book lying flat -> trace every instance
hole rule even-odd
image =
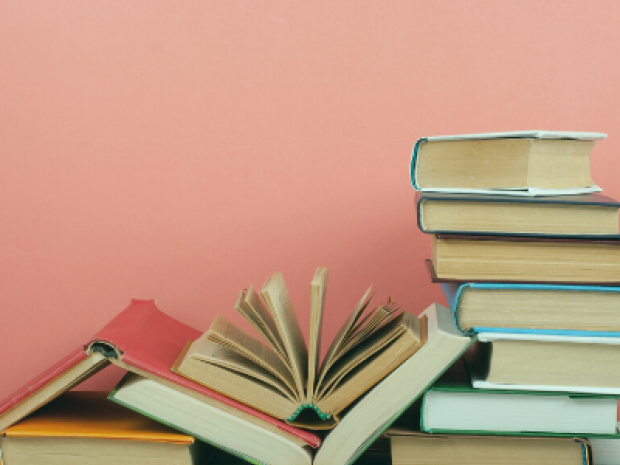
[[[611,287],[526,284],[441,282],[441,287],[454,315],[457,328],[464,333],[496,332],[599,337],[620,337],[620,287]]]
[[[617,416],[618,396],[549,392],[528,391],[484,390],[472,388],[463,360],[453,365],[444,375],[427,390],[423,397],[420,410],[420,430],[429,433],[439,433],[481,435],[543,436],[618,436],[617,427]]]
[[[425,233],[446,234],[553,237],[564,238],[592,238],[619,239],[618,212],[620,205],[617,201],[601,194],[592,194],[552,197],[501,196],[434,193],[424,193],[416,192],[418,227]]]
[[[440,235],[432,235],[432,255],[431,262],[434,275],[440,280],[495,282],[518,282],[591,285],[613,285],[620,286],[620,240],[613,241],[593,240],[529,238],[522,237]]]
[[[316,448],[320,443],[320,438],[315,434],[295,428],[171,372],[170,367],[187,342],[200,336],[201,332],[186,325],[160,311],[152,301],[133,300],[129,306],[82,346],[0,403],[0,432],[62,393],[70,389],[111,363],[167,386],[172,389],[193,397],[221,412],[225,416],[232,416],[242,421],[258,425],[266,431],[279,435],[285,440],[299,447],[306,444]],[[238,449],[241,455],[245,449],[241,440]]]
[[[596,465],[620,465],[620,438],[616,435],[612,436],[606,437],[598,437],[588,438],[589,441],[592,447],[592,455]],[[620,424],[618,424],[618,428],[620,429]]]
[[[44,463],[48,465],[107,465],[111,463],[118,465],[204,465],[214,449],[190,436],[176,431],[128,409],[116,405],[106,399],[107,393],[86,391],[78,392],[73,391],[64,394],[6,430],[0,440],[0,448],[4,465],[30,465],[34,463]]]
[[[539,391],[597,394],[620,395],[620,370],[616,369],[617,361],[620,357],[620,337],[586,337],[516,333],[478,333],[480,343],[475,354],[467,360],[474,388],[481,389]]]
[[[434,304],[422,313],[428,322],[428,342],[418,351],[376,385],[349,408],[338,425],[329,432],[313,458],[306,451],[285,446],[278,438],[257,437],[251,429],[239,430],[234,423],[223,423],[215,441],[222,445],[226,438],[236,438],[253,451],[253,457],[257,457],[261,450],[263,464],[280,464],[349,465],[357,460],[407,407],[417,399],[431,383],[439,377],[473,342],[474,338],[463,336],[456,331],[449,309]],[[111,393],[111,399],[175,428],[208,441],[202,434],[214,421],[206,407],[200,405],[183,393],[171,390],[154,381],[130,375]]]
[[[416,190],[434,192],[469,193],[531,196],[536,195],[570,195],[596,192],[602,190],[592,182],[590,170],[590,154],[596,140],[604,139],[607,135],[598,133],[556,132],[544,131],[522,131],[516,132],[458,135],[454,136],[424,137],[415,142],[411,159],[411,181]]]
[[[125,407],[168,426],[193,436],[205,442],[215,445],[224,451],[258,465],[312,465],[312,454],[308,445],[299,441],[295,443],[255,423],[244,421],[219,409],[200,401],[194,397],[173,389],[161,383],[135,374],[128,374],[110,394],[109,399]]]
[[[430,434],[400,429],[391,429],[387,434],[391,441],[392,465],[435,465],[457,463],[461,465],[521,465],[525,464],[566,465],[587,465],[592,463],[591,446],[587,440],[578,438],[544,437],[475,436]]]
[[[320,341],[328,274],[327,268],[318,268],[311,283],[310,341],[307,349],[282,273],[276,273],[269,278],[259,294],[250,286],[240,293],[235,307],[262,337],[262,341],[250,335],[220,314],[216,316],[208,332],[187,345],[171,369],[177,373],[254,408],[295,425],[312,429],[331,429],[339,422],[339,413],[418,350],[425,341],[426,323],[408,312],[400,312],[392,300],[369,311],[371,288],[365,293],[336,335],[319,367]]]

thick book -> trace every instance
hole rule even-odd
[[[604,139],[607,135],[599,133],[535,131],[514,132],[425,137],[418,140],[413,147],[410,174],[414,189],[421,191],[523,196],[546,195],[571,195],[602,191],[592,180],[590,170],[590,154],[596,140]]]
[[[457,463],[461,465],[516,465],[531,464],[560,465],[587,465],[593,463],[591,447],[587,440],[579,438],[545,437],[478,436],[429,434],[417,431],[401,429],[391,429],[387,434],[391,442],[392,465],[420,465]]]
[[[462,336],[457,332],[449,309],[434,304],[422,313],[428,323],[428,339],[426,344],[351,406],[338,424],[328,433],[312,459],[310,455],[304,456],[300,451],[274,444],[273,438],[263,441],[255,438],[251,430],[241,432],[229,423],[222,423],[220,443],[228,436],[242,438],[244,446],[265,451],[266,457],[259,462],[267,465],[284,463],[293,464],[312,463],[316,465],[349,465],[356,461],[392,423],[402,413],[473,343],[474,337]],[[109,398],[194,436],[208,440],[203,434],[203,429],[212,422],[206,409],[197,405],[186,395],[168,389],[152,381],[133,376],[120,384]]]
[[[307,347],[282,274],[277,272],[269,278],[259,294],[252,286],[240,292],[235,308],[256,329],[262,340],[255,338],[221,315],[217,315],[207,332],[187,345],[172,367],[174,372],[261,411],[295,425],[312,429],[331,429],[339,422],[338,414],[417,351],[424,344],[426,328],[425,322],[408,312],[401,312],[390,298],[386,304],[370,309],[371,287],[366,291],[334,338],[320,366],[319,361],[321,333],[328,274],[327,268],[318,268],[311,283],[310,339]]]
[[[431,275],[436,280],[520,283],[537,283],[620,286],[620,240],[596,240],[560,239],[490,236],[432,235]]]
[[[0,432],[111,363],[167,386],[171,389],[193,397],[225,415],[234,416],[241,421],[259,425],[266,431],[272,431],[296,446],[301,443],[316,447],[320,444],[320,437],[313,433],[296,428],[171,372],[170,368],[188,340],[199,338],[201,332],[184,324],[160,311],[152,301],[133,300],[129,306],[82,346],[4,400],[0,402]],[[243,454],[243,442],[240,440],[239,452]]]
[[[575,336],[606,337],[620,337],[620,287],[602,286],[582,286],[527,284],[440,282],[441,288],[453,312],[457,328],[463,333],[480,332],[520,333]]]
[[[477,333],[480,343],[467,360],[473,387],[479,389],[560,392],[596,394],[620,395],[620,370],[615,368],[620,357],[620,337],[594,337],[492,332],[494,333]]]
[[[617,201],[601,194],[592,194],[552,197],[541,197],[474,195],[438,193],[424,193],[416,192],[418,227],[425,233],[446,234],[515,236],[536,237],[619,239],[618,212],[620,205]]]
[[[618,396],[530,391],[489,390],[474,389],[471,385],[464,361],[462,360],[453,365],[444,375],[427,390],[422,399],[420,410],[420,430],[426,433],[484,435],[597,437],[619,436],[617,430],[617,416]]]
[[[1,457],[5,465],[29,465],[35,463],[50,465],[107,465],[111,463],[118,465],[204,465],[213,453],[213,448],[191,437],[106,400],[107,393],[82,391],[78,392],[73,391],[64,394],[4,431],[0,439]]]

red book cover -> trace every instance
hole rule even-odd
[[[133,300],[129,306],[98,332],[92,340],[41,374],[8,398],[0,402],[0,419],[3,413],[14,407],[51,381],[87,357],[92,348],[97,346],[110,352],[111,361],[114,362],[113,349],[119,361],[131,368],[132,367],[191,390],[272,424],[286,432],[300,438],[314,448],[320,445],[321,440],[318,435],[292,426],[173,373],[170,368],[189,340],[194,340],[201,336],[201,332],[161,312],[151,300]]]

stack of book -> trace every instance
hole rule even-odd
[[[217,315],[206,332],[195,330],[159,310],[151,300],[135,300],[95,335],[0,404],[0,461],[3,465],[58,464],[101,465],[113,462],[130,465],[219,465],[246,462],[265,465],[361,465],[466,463],[515,465],[529,463],[589,465],[595,456],[598,465],[620,465],[620,444],[617,428],[617,401],[620,396],[620,370],[616,361],[620,353],[620,234],[617,221],[620,204],[601,195],[590,177],[589,155],[600,134],[531,132],[424,138],[415,144],[411,176],[418,193],[419,228],[433,235],[433,250],[428,265],[433,281],[441,283],[451,308],[433,304],[418,315],[401,310],[392,299],[373,307],[370,287],[361,297],[328,347],[320,349],[329,270],[318,267],[310,284],[310,325],[307,345],[282,274],[271,275],[259,291],[250,286],[239,293],[233,307],[253,327],[253,336],[222,315]],[[112,363],[128,372],[111,393],[76,392],[71,389]]]
[[[620,445],[617,420],[617,405],[620,392],[620,286],[620,241],[617,202],[599,193],[590,176],[589,155],[596,140],[605,138],[604,134],[531,131],[425,138],[415,144],[410,174],[418,193],[418,223],[421,230],[432,235],[432,258],[426,262],[433,282],[439,282],[450,305],[459,332],[478,337],[477,347],[426,392],[419,408],[419,431],[391,429],[393,464],[408,464],[452,462],[457,456],[460,463],[589,463],[592,453],[598,465],[620,464]]]

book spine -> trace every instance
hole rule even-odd
[[[440,282],[441,288],[448,302],[448,306],[452,312],[456,328],[461,334],[470,335],[474,333],[473,331],[464,331],[460,324],[461,304],[462,296],[466,289],[470,287],[470,283],[452,282]]]
[[[423,216],[422,215],[422,203],[426,200],[421,197],[419,192],[417,192],[418,199],[416,204],[417,214],[417,224],[419,229],[424,233],[428,233],[428,232],[423,225],[422,220]]]
[[[428,433],[432,433],[432,430],[427,428],[425,424],[425,419],[427,411],[428,401],[427,397],[429,393],[434,389],[431,387],[423,394],[421,402],[420,411],[420,431],[426,432]]]
[[[420,147],[422,143],[426,142],[427,138],[421,138],[416,141],[412,150],[411,160],[410,167],[410,176],[412,185],[416,190],[420,191],[421,189],[417,186],[416,181],[416,165],[418,152]]]

